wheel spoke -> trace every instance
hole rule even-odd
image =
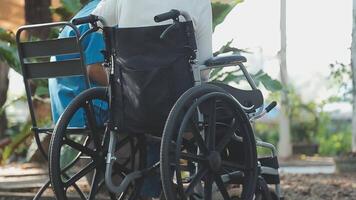
[[[84,154],[89,156],[93,158],[95,158],[97,155],[97,153],[91,149],[80,144],[69,139],[66,139],[65,138],[64,143],[73,148]]]
[[[41,198],[44,191],[47,190],[50,185],[50,181],[48,178],[48,180],[39,190],[36,194],[34,198],[33,199],[33,200],[37,200]]]
[[[87,200],[87,199],[84,193],[80,190],[79,186],[75,183],[72,185],[79,195],[82,200]],[[63,173],[63,176],[68,179],[69,179],[69,176],[65,173]]]
[[[229,200],[231,199],[227,191],[222,179],[220,175],[215,175],[215,181],[218,188],[220,192],[224,199],[225,200]]]
[[[67,189],[70,185],[71,186],[75,183],[80,179],[83,177],[95,168],[95,163],[93,161],[87,165],[81,170],[77,173],[64,183],[65,187],[67,187]]]
[[[115,194],[110,191],[106,186],[105,184],[105,180],[104,179],[106,178],[102,178],[98,184],[99,189],[98,189],[99,191],[104,188],[110,198],[110,200],[118,200]]]
[[[130,199],[133,199],[132,195],[134,194],[130,194],[130,190],[129,192],[130,188],[130,185],[124,192],[120,194],[120,196],[118,200],[125,200],[129,198]],[[129,197],[128,196],[129,194]]]
[[[207,144],[208,148],[210,151],[214,151],[215,149],[216,131],[216,100],[215,98],[211,100],[208,105],[209,105],[208,118],[208,130],[206,134],[209,134],[206,136],[207,140]]]
[[[237,128],[237,123],[236,121],[232,122],[234,123],[232,127],[230,128],[229,129],[229,130],[225,132],[223,137],[220,141],[216,148],[216,149],[218,152],[222,152],[226,146],[230,141]]]
[[[202,138],[199,130],[197,126],[196,128],[197,125],[193,125],[193,131],[192,131],[194,139],[198,145],[199,149],[201,150],[203,154],[207,155],[208,154],[208,150],[207,146],[206,146],[204,141],[203,138]]]
[[[117,198],[115,194],[110,192],[109,190],[108,192],[111,200],[117,200]]]
[[[190,153],[182,152],[180,153],[181,155],[181,159],[182,159],[195,162],[200,163],[206,162],[207,160],[207,159],[201,156]]]
[[[94,141],[95,148],[98,149],[99,149],[101,145],[100,145],[99,130],[98,126],[96,122],[95,113],[93,106],[93,104],[91,101],[87,101],[85,104],[84,108],[86,117],[88,122],[88,126],[91,131],[91,135]]]
[[[98,192],[100,188],[99,187],[100,182],[102,178],[101,174],[99,173],[102,173],[97,171],[97,170],[95,170],[94,175],[91,186],[91,188],[88,200],[95,200],[95,196]]]
[[[207,174],[208,170],[207,168],[203,168],[198,170],[197,174],[195,174],[190,183],[185,192],[186,196],[190,196],[194,191],[195,186],[199,183],[200,183],[201,179]]]
[[[214,178],[213,174],[208,174],[206,177],[206,179],[204,183],[204,200],[212,200],[212,186],[214,179]]]

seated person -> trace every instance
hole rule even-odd
[[[124,28],[150,26],[154,26],[173,23],[169,20],[159,23],[157,23],[153,20],[156,15],[175,9],[185,11],[191,15],[195,28],[195,34],[199,53],[198,58],[200,64],[204,63],[208,59],[212,57],[212,14],[211,5],[209,0],[167,0],[163,1],[151,0],[137,0],[133,1],[127,0],[102,0],[92,14],[100,16],[104,18],[109,26],[117,26]]]
[[[117,26],[121,28],[126,28],[152,26],[163,25],[171,23],[173,22],[169,20],[159,23],[154,22],[154,16],[170,11],[172,9],[182,10],[188,12],[191,16],[194,24],[198,50],[197,60],[199,64],[203,64],[208,59],[212,57],[212,14],[211,5],[209,0],[166,0],[162,1],[156,0],[102,0],[92,14],[103,17],[109,26]],[[160,180],[159,175],[147,177],[144,183],[141,193],[143,199],[149,199],[153,197],[158,197],[160,193]],[[160,145],[152,144],[148,148],[148,166],[150,166],[159,160],[159,149]],[[208,77],[203,75],[205,80]]]
[[[49,80],[49,91],[51,100],[53,122],[56,123],[61,115],[72,100],[84,90],[87,89],[85,83],[84,77],[77,76],[73,77],[55,78]],[[102,35],[98,33],[92,33],[86,37],[82,43],[85,59],[85,63],[88,67],[88,74],[90,78],[92,87],[107,85],[107,82],[105,73],[101,66],[96,66],[95,64],[104,62],[103,56],[100,51],[105,48]],[[75,18],[83,17],[89,15],[96,7],[99,4],[100,0],[91,0],[88,4],[81,9],[74,17]],[[69,126],[74,127],[83,127],[85,123],[85,117],[83,112],[78,113],[73,118]],[[59,36],[61,38],[69,37],[75,35],[71,27],[65,27],[61,32]],[[90,28],[88,24],[78,26],[81,34],[82,34]],[[76,56],[58,56],[52,59],[60,60],[69,59]],[[93,105],[98,109],[107,109],[107,106],[101,104],[100,107]],[[98,119],[101,117],[97,117],[98,123],[103,124],[105,119]],[[106,118],[105,116],[100,118]]]

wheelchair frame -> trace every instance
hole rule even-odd
[[[102,18],[95,16],[89,16],[73,21],[73,24],[69,23],[56,23],[40,25],[34,25],[22,27],[17,35],[20,35],[21,30],[50,26],[67,25],[71,27],[76,31],[77,37],[77,43],[81,49],[80,41],[87,35],[100,29],[97,24],[99,20],[102,24],[106,46],[105,61],[103,65],[108,71],[109,84],[114,82],[114,59],[115,51],[112,47],[109,34],[110,28],[106,26],[105,22]],[[140,171],[136,171],[131,173],[126,176],[119,186],[115,186],[111,177],[113,170],[113,161],[117,159],[114,155],[115,150],[115,146],[117,143],[117,133],[118,127],[110,127],[110,119],[109,122],[110,135],[108,152],[106,158],[105,183],[110,191],[116,193],[120,193],[126,190],[130,183],[139,178],[151,173],[159,168],[159,163],[157,163],[151,167]],[[204,71],[219,68],[234,66],[239,66],[250,86],[254,90],[258,89],[254,81],[243,64],[247,60],[243,59],[236,59],[218,62],[213,65],[202,65],[198,64],[198,61],[194,55],[192,60],[190,60],[194,81],[194,86],[199,86],[203,84],[201,73]],[[176,23],[179,23],[179,16],[181,15],[187,21],[191,21],[189,14],[183,11],[176,11],[174,16],[166,16],[167,19],[161,21],[172,19],[174,23],[161,35],[162,39],[170,30],[173,30]],[[269,112],[275,105],[270,105],[265,108],[256,108],[256,112],[247,115],[251,123],[252,122]],[[264,166],[258,161],[259,175],[279,175],[278,169]],[[269,149],[273,158],[276,158],[276,149],[272,144],[260,141],[256,141],[257,146]],[[89,23],[93,26],[79,38],[79,33],[77,29],[74,25],[84,24],[82,23]],[[279,181],[275,186],[275,191],[279,200],[281,197],[281,191]],[[160,141],[160,138],[146,134],[145,136],[147,140]],[[113,88],[112,87],[113,83],[109,85],[109,101],[110,103]],[[192,46],[195,55],[198,53],[196,44],[194,39]],[[228,175],[223,175],[222,178],[224,181],[228,181],[229,177]],[[239,104],[243,109],[247,110],[252,109]],[[198,115],[199,120],[202,120],[203,116],[201,112]],[[238,135],[234,135],[236,140],[241,140]],[[189,30],[193,32],[188,33],[188,35],[194,35],[194,30]],[[40,196],[43,191],[49,184],[47,183],[45,187],[40,192]],[[36,139],[37,144],[40,145],[40,142]],[[79,55],[83,56],[82,51]],[[88,81],[88,77],[86,76],[86,81]],[[36,123],[34,129],[36,132]],[[31,112],[31,118],[33,115],[31,110]],[[22,58],[21,53],[20,54],[20,58]],[[26,93],[28,89],[26,86]]]
[[[115,143],[117,142],[115,130],[118,130],[118,127],[113,127],[113,130],[110,131],[110,138],[109,149],[108,154],[106,160],[107,165],[105,177],[106,184],[109,189],[114,192],[122,193],[132,180],[136,179],[142,176],[150,171],[155,170],[159,167],[159,163],[157,163],[145,172],[134,172],[125,177],[123,181],[120,186],[116,186],[113,184],[111,176],[112,172],[112,160],[116,160],[115,156],[113,156],[113,152],[115,148]],[[212,66],[202,65],[198,64],[198,60],[196,59],[196,55],[198,52],[197,47],[195,41],[188,39],[192,44],[190,44],[195,55],[193,60],[190,61],[194,80],[194,86],[202,85],[203,81],[202,80],[201,73],[204,71],[219,68],[230,67],[236,65],[240,68],[249,84],[252,89],[256,90],[257,87],[253,79],[242,62],[245,61],[238,61],[228,62],[217,65]],[[173,19],[173,24],[169,27],[162,33],[161,38],[164,38],[167,33],[171,30],[173,30],[176,23],[179,23],[179,16],[182,16],[185,20],[187,22],[192,20],[188,12],[182,11],[173,10],[170,12],[179,12],[178,17],[174,16],[168,19]],[[256,113],[249,114],[250,122],[262,117],[275,107],[276,103],[274,102],[267,107],[270,107],[265,109],[262,107],[257,109]],[[113,55],[110,59],[106,59],[104,66],[109,66],[109,82],[112,83],[113,82],[114,64],[113,60],[114,58]],[[260,170],[260,174],[273,175],[279,175],[278,169],[262,166],[258,163]],[[271,151],[272,157],[276,157],[276,148],[272,144],[261,141],[256,141],[257,146],[269,149]],[[282,197],[280,185],[278,182],[275,186],[276,195],[279,200]],[[105,20],[100,17],[95,18],[102,23],[104,27],[104,36],[105,34],[105,27],[106,25]],[[144,135],[151,140],[159,141],[160,139],[156,137],[148,135]],[[192,31],[191,33],[187,32],[188,36],[194,35],[194,30],[189,29],[186,31]],[[199,120],[200,120],[204,117],[200,112],[198,116]],[[239,104],[243,109],[247,110],[251,109]],[[95,16],[91,16],[93,21],[94,21]],[[108,41],[106,46],[111,46]],[[113,51],[108,54],[112,55]],[[238,136],[234,136],[239,140]],[[228,176],[224,178],[227,180]],[[95,23],[91,23],[95,26]],[[106,37],[110,37],[108,34]],[[109,94],[113,94],[110,91]]]

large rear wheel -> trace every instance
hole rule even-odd
[[[238,188],[238,197],[242,199],[253,199],[254,195],[257,178],[257,157],[255,139],[250,123],[245,113],[237,101],[229,94],[219,87],[208,84],[194,87],[183,94],[176,103],[171,111],[166,123],[162,139],[161,148],[161,176],[163,189],[166,199],[172,200],[177,199],[202,199],[206,200],[219,199],[232,199],[237,193],[231,194],[230,189]],[[236,152],[236,144],[239,152]],[[235,152],[231,151],[233,148]]]
[[[115,194],[111,193],[106,189],[104,180],[107,149],[109,140],[109,133],[106,128],[105,119],[107,119],[108,97],[106,88],[93,88],[83,92],[72,101],[60,118],[55,127],[53,136],[50,144],[49,163],[51,184],[55,193],[57,199],[65,200],[72,196],[78,196],[83,200],[91,200],[108,197],[113,200],[116,199],[134,199],[138,194],[140,188],[140,184],[134,184],[121,194]],[[130,136],[123,136],[119,135],[119,140],[117,145],[116,154],[117,160],[115,161],[113,175],[117,184],[128,174],[134,170],[142,169],[145,165],[144,145],[137,138]],[[71,127],[70,123],[76,114],[84,115],[86,123],[84,127]]]

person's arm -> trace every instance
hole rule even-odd
[[[206,60],[207,60],[213,57],[212,48],[212,34],[213,30],[212,25],[212,8],[209,0],[203,0],[199,6],[201,6],[201,11],[199,16],[196,22],[196,29],[195,27],[198,53],[198,63],[200,64],[204,64]],[[202,72],[202,79],[205,81],[209,79],[210,70],[206,70]]]
[[[196,38],[198,50],[199,56],[198,54],[199,64],[202,64],[207,60],[212,57],[212,26],[212,8],[209,0],[203,0],[200,4],[200,13],[196,22],[195,21],[196,29],[195,27],[196,34]]]
[[[87,73],[91,81],[93,81],[98,84],[104,86],[106,86],[108,83],[106,72],[102,65],[100,64],[104,61],[104,57],[101,51],[105,49],[105,46],[102,34],[98,33],[92,33],[85,38],[83,42],[86,63],[87,65]]]
[[[106,72],[103,67],[100,63],[96,63],[98,64],[92,64],[87,66],[87,72],[89,76],[89,78],[97,83],[102,86],[107,86],[108,84],[108,80]]]
[[[118,10],[118,6],[119,0],[101,0],[101,1],[91,14],[96,15],[102,17],[106,21],[107,25],[112,26],[114,26],[118,24],[118,19],[119,15]]]
[[[117,25],[118,21],[118,1],[120,0],[101,0],[101,1],[97,6],[91,14],[99,16],[103,18],[109,26],[113,26]],[[101,64],[102,63],[96,63],[94,64],[89,64],[87,67],[87,71],[89,78],[93,81],[94,81],[100,85],[104,86],[108,85],[108,78],[106,73],[104,69]],[[97,49],[94,44],[91,48],[95,48]],[[95,52],[98,53],[100,52]]]

